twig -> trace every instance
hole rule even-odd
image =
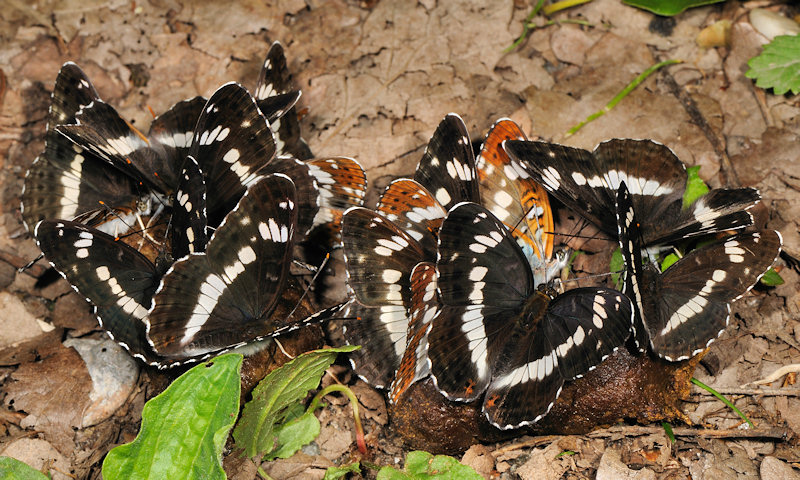
[[[788,429],[782,428],[752,429],[726,429],[722,430],[712,429],[697,429],[688,427],[672,428],[673,434],[677,437],[727,438],[759,438],[781,440],[787,440],[792,434]],[[654,434],[663,434],[664,430],[662,426],[621,426],[593,432],[586,435],[591,438],[606,438],[618,436],[638,436]]]
[[[773,382],[790,373],[796,373],[800,372],[800,364],[791,364],[779,368],[771,374],[766,377],[744,385],[759,385],[768,384]]]
[[[494,457],[498,457],[507,452],[532,447],[552,442],[563,437],[555,435],[550,435],[548,436],[540,436],[534,437],[509,445],[494,450],[491,454]]]
[[[650,67],[637,77],[630,83],[618,94],[600,110],[590,115],[583,121],[569,129],[565,135],[566,138],[574,134],[579,130],[592,121],[604,115],[609,111],[648,77],[653,73],[664,66],[680,63],[683,60],[667,60],[658,63]]]
[[[715,388],[717,392],[724,395],[741,395],[764,396],[800,396],[800,389],[796,388],[789,389],[783,388],[738,388],[734,387],[730,388]],[[705,395],[712,395],[712,394],[703,390],[701,390],[694,393]]]
[[[531,23],[532,19],[536,16],[544,4],[544,0],[539,0],[534,8],[528,15],[525,19],[523,23],[523,31],[519,37],[510,46],[503,50],[503,53],[509,53],[522,43],[526,38],[528,34],[531,29]]]

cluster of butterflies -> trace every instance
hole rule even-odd
[[[363,346],[350,357],[356,372],[369,383],[389,390],[390,401],[397,402],[412,383],[430,376],[441,393],[451,401],[481,401],[484,414],[497,428],[508,429],[535,423],[549,411],[566,381],[580,378],[625,344],[675,362],[703,351],[728,325],[730,303],[748,291],[774,262],[782,244],[777,231],[725,234],[754,224],[749,209],[761,200],[756,189],[714,189],[688,205],[682,201],[687,182],[685,167],[667,147],[648,140],[610,140],[592,152],[528,139],[512,120],[499,120],[491,129],[476,156],[463,119],[448,114],[436,130],[412,178],[397,179],[387,187],[374,210],[363,207],[366,184],[365,172],[355,160],[345,157],[315,158],[301,137],[296,109],[300,92],[293,89],[282,46],[276,42],[269,51],[253,95],[235,82],[221,86],[210,98],[183,100],[155,119],[145,136],[102,101],[84,73],[73,63],[64,64],[57,78],[49,114],[45,150],[27,173],[22,198],[22,218],[47,259],[92,306],[103,328],[133,355],[162,369],[195,360],[325,319],[323,314],[294,319],[294,309],[278,308],[291,281],[297,243],[317,241],[321,230],[331,239],[326,248],[342,245],[347,272],[348,301],[338,308],[327,328],[333,340]],[[556,224],[548,193],[620,246],[625,263],[623,291],[603,286],[572,288],[560,279],[569,263],[569,250],[556,244]],[[659,258],[671,248],[689,252],[661,272]]]
[[[293,89],[282,45],[277,42],[269,50],[253,94],[236,82],[223,85],[208,99],[198,97],[180,102],[154,119],[147,136],[125,121],[112,106],[102,101],[83,71],[73,63],[64,64],[58,75],[49,112],[44,152],[35,160],[26,176],[20,205],[24,223],[51,264],[93,307],[103,329],[134,355],[148,364],[164,368],[195,360],[295,328],[312,320],[277,314],[290,279],[296,244],[306,241],[313,232],[323,231],[336,238],[342,214],[349,206],[362,205],[366,187],[365,172],[355,160],[346,157],[314,158],[300,134],[296,105],[301,92]]]
[[[729,321],[730,303],[748,291],[772,265],[781,250],[781,237],[775,230],[730,234],[754,224],[749,209],[761,201],[757,189],[714,189],[685,206],[683,199],[687,184],[687,170],[670,149],[654,141],[617,139],[600,144],[593,152],[527,139],[514,121],[500,120],[489,131],[476,157],[462,119],[451,113],[438,126],[412,178],[396,180],[388,186],[375,209],[349,208],[342,221],[342,238],[351,296],[332,328],[347,342],[364,346],[350,356],[355,371],[368,382],[389,390],[389,401],[398,402],[412,383],[430,376],[438,390],[450,401],[479,401],[485,417],[499,429],[512,429],[535,423],[550,411],[565,382],[585,375],[620,347],[649,353],[670,361],[685,360],[703,351],[722,333]],[[560,278],[570,262],[568,248],[555,246],[554,215],[548,199],[548,193],[619,247],[625,261],[621,291],[603,286],[610,275],[588,280],[598,286],[574,288]],[[673,250],[688,252],[662,272],[662,254]]]

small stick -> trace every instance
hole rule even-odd
[[[800,372],[800,364],[790,364],[779,368],[771,374],[766,377],[744,385],[742,386],[744,387],[748,385],[759,385],[768,384],[773,382],[777,380],[790,373],[796,373]]]

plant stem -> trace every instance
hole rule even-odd
[[[590,2],[592,0],[562,0],[544,7],[542,11],[545,15],[549,16],[560,11],[576,6]]]
[[[712,394],[735,412],[741,418],[748,424],[751,429],[755,428],[754,424],[729,400],[725,397],[717,392],[712,388],[706,385],[697,379],[693,377],[691,380],[692,383],[705,390]]]
[[[569,129],[564,137],[569,137],[585,126],[585,125],[609,112],[611,109],[655,71],[665,66],[679,63],[683,60],[667,60],[658,63],[650,67],[637,77],[630,83],[618,94],[600,110],[590,115],[583,121]]]
[[[336,391],[344,393],[348,398],[352,406],[356,431],[357,443],[360,452],[365,456],[367,452],[364,436],[363,428],[360,420],[359,413],[358,401],[353,392],[346,386],[338,384],[332,384],[322,390],[313,398],[308,410],[313,412],[320,404],[323,397],[328,394]]]
[[[503,53],[508,53],[512,51],[524,41],[528,34],[531,28],[529,25],[531,21],[538,13],[544,4],[544,0],[539,0],[537,4],[534,8],[525,19],[523,23],[523,31],[519,37],[510,46],[503,50]]]

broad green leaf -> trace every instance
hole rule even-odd
[[[619,247],[612,252],[612,256],[610,260],[610,269],[612,281],[617,288],[621,288],[621,281],[622,277],[621,273],[625,267],[624,263],[624,259]]]
[[[784,284],[784,280],[779,274],[779,273],[770,267],[760,280],[763,285],[772,287]]]
[[[661,263],[661,271],[663,272],[673,264],[679,260],[680,258],[677,254],[673,253],[670,253],[665,257]]]
[[[323,480],[337,480],[344,477],[350,473],[361,473],[359,461],[345,466],[335,467],[330,467],[327,469]]]
[[[471,467],[459,463],[457,459],[443,455],[434,456],[428,452],[418,451],[408,452],[404,471],[399,471],[391,467],[382,467],[377,476],[377,480],[477,480],[483,480]]]
[[[338,353],[345,353],[360,348],[355,346],[317,350],[303,354],[270,373],[258,385],[253,391],[251,400],[244,407],[241,419],[234,430],[233,435],[236,445],[252,458],[271,451],[275,448],[276,425],[285,417],[287,408],[300,402],[305,398],[310,390],[317,388],[324,372],[335,359]]]
[[[313,412],[307,412],[300,416],[275,428],[276,442],[276,449],[265,456],[263,460],[268,461],[278,458],[289,458],[304,446],[314,440],[319,435],[321,427],[319,421]]]
[[[685,209],[699,198],[708,193],[709,188],[699,176],[700,166],[687,167],[687,185],[683,197],[682,205]]]
[[[48,477],[41,472],[14,458],[2,456],[0,459],[0,480],[48,480]]]
[[[678,14],[689,8],[699,7],[711,4],[723,2],[725,0],[623,0],[623,3],[652,12],[652,13],[663,16],[673,16]]]
[[[747,78],[756,79],[756,86],[766,89],[772,88],[775,95],[782,95],[790,91],[794,94],[800,93],[800,37],[791,35],[776,36],[771,43],[765,45],[762,53],[748,61],[749,69],[745,74]]]
[[[194,367],[179,377],[163,392],[146,403],[143,410],[141,430],[133,442],[113,448],[103,461],[102,473],[104,480],[123,479],[225,479],[221,463],[222,451],[229,432],[236,419],[239,407],[241,354],[226,354]]]

